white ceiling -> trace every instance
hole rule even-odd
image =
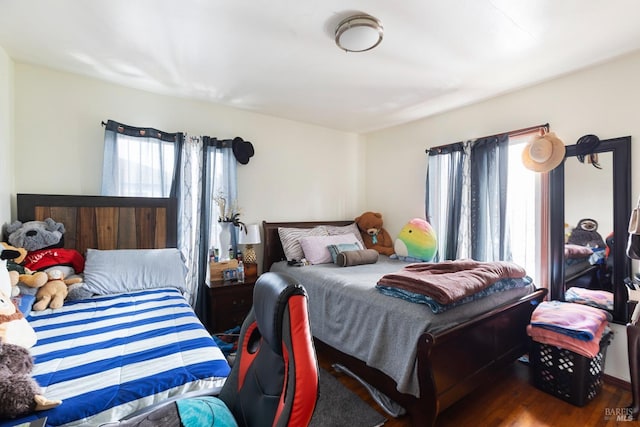
[[[411,121],[539,82],[640,49],[640,2],[636,0],[368,0],[333,0],[311,1],[275,0],[0,0],[0,45],[14,61],[37,64],[91,76],[148,91],[198,99],[347,131],[365,132]],[[361,53],[346,53],[335,46],[333,39],[336,23],[353,12],[369,13],[382,21],[385,31],[383,42],[374,50]]]

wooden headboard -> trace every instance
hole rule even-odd
[[[263,232],[264,236],[263,253],[263,267],[262,271],[266,272],[270,270],[272,264],[286,259],[278,232],[278,227],[303,228],[312,228],[319,225],[326,225],[345,226],[353,223],[353,220],[345,220],[343,221],[318,221],[296,222],[271,222],[263,221]]]
[[[97,196],[25,194],[17,194],[17,219],[23,222],[36,220],[41,221],[49,217],[65,225],[64,248],[76,249],[83,255],[87,248],[105,249],[141,249],[177,247],[177,199],[167,198],[115,197]]]

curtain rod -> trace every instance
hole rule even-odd
[[[544,129],[548,132],[549,130],[549,122],[544,124],[518,129],[507,132],[500,133],[481,137],[482,138],[474,138],[477,139],[481,139],[493,137],[506,134],[511,137],[526,134],[531,132],[535,130]],[[428,153],[432,150],[441,150],[453,147],[457,144],[460,144],[460,142],[455,142],[457,143],[453,143],[439,146],[426,149],[425,152]]]

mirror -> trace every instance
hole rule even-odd
[[[549,189],[550,199],[549,220],[551,299],[564,301],[566,290],[574,286],[585,288],[611,291],[614,297],[612,313],[615,322],[624,324],[628,321],[626,287],[623,281],[630,275],[630,261],[626,254],[627,229],[631,205],[631,162],[630,158],[631,136],[600,141],[594,149],[582,144],[566,146],[565,162],[549,173]],[[567,244],[592,248],[592,255],[586,258],[575,255],[565,258],[565,248],[573,248]],[[600,169],[588,161],[590,153],[598,154],[596,161]],[[579,156],[585,156],[584,163],[577,160]]]

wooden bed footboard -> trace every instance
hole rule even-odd
[[[362,361],[339,351],[318,340],[315,345],[336,362],[345,366],[362,379],[400,405],[405,408],[414,426],[434,426],[438,414],[476,389],[488,383],[507,366],[528,351],[528,338],[526,330],[532,312],[536,305],[544,299],[547,289],[540,289],[515,302],[500,307],[478,318],[469,321],[439,335],[424,333],[418,342],[417,361],[420,390],[420,398],[398,392],[395,381],[380,371],[367,365]]]
[[[362,361],[338,350],[317,339],[315,341],[317,347],[331,358],[333,362],[343,365],[366,382],[406,409],[413,425],[422,427],[434,425],[438,414],[477,388],[487,383],[505,367],[527,352],[529,340],[525,330],[535,306],[544,299],[547,293],[547,289],[540,289],[515,301],[502,305],[480,316],[439,334],[422,333],[417,346],[417,368],[420,391],[419,397],[398,392],[396,382],[385,374]],[[309,228],[321,224],[344,225],[354,221],[298,222],[283,222],[273,223],[264,221],[263,226],[265,241],[264,246],[263,271],[268,271],[273,263],[282,260],[284,256],[277,229],[281,227]]]

